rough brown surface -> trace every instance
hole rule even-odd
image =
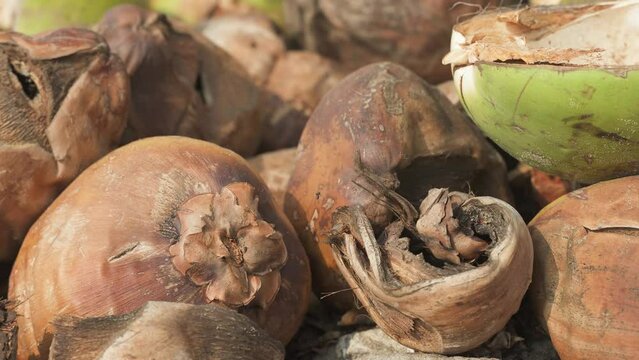
[[[44,354],[50,337],[50,323],[57,315],[92,316],[120,315],[135,310],[148,301],[168,301],[203,304],[213,300],[235,307],[239,304],[238,310],[254,320],[280,341],[288,342],[299,326],[307,307],[310,288],[310,276],[306,255],[292,227],[260,179],[238,155],[208,142],[179,137],[155,137],[134,142],[113,152],[85,171],[47,210],[32,227],[18,256],[11,276],[10,299],[17,300],[20,326],[19,355],[23,359],[30,354]],[[208,216],[209,210],[192,202],[221,193],[229,186],[233,189],[227,200],[236,197],[239,207],[230,206],[228,218],[245,220],[259,215],[263,223],[256,220],[257,228],[241,226],[234,222],[228,227],[205,222],[205,217],[185,216],[196,210]],[[280,234],[286,247],[286,264],[280,269],[281,251],[270,252],[279,242],[273,231],[262,226],[271,227]],[[223,281],[232,264],[240,261],[244,270],[235,272],[236,281]],[[253,289],[257,293],[236,299],[229,294],[225,284],[232,284],[238,296]],[[176,262],[175,256],[181,252],[193,268],[184,275],[184,261]],[[254,193],[237,190],[238,183],[247,183],[254,188]],[[274,299],[268,296],[278,280],[282,282]],[[277,256],[260,260],[262,249]],[[227,252],[226,261],[216,256]],[[265,276],[244,277],[242,273]],[[190,244],[174,245],[186,241]]]
[[[446,0],[440,1],[422,0],[285,0],[287,29],[307,48],[334,59],[351,70],[378,61],[392,61],[404,65],[432,83],[438,83],[451,78],[450,68],[441,64],[442,57],[448,52],[452,26],[461,18],[480,12],[483,7],[513,4],[519,1],[476,0],[466,1]]]
[[[338,83],[345,75],[333,61],[310,51],[289,51],[279,58],[271,72],[265,87],[269,94],[270,98],[265,112],[266,116],[263,133],[262,150],[271,150],[297,146],[301,135],[309,117],[324,95]]]
[[[265,153],[248,160],[251,167],[263,180],[273,195],[277,203],[283,207],[285,197],[286,189],[291,175],[294,169],[297,155],[297,148],[286,149]]]
[[[342,207],[335,212],[331,242],[338,267],[362,305],[371,317],[384,332],[405,346],[424,352],[446,354],[458,354],[478,347],[500,331],[517,311],[531,279],[533,256],[531,239],[525,224],[515,209],[503,201],[489,197],[472,197],[463,193],[449,192],[445,189],[432,189],[422,203],[419,212],[397,194],[387,191],[382,198],[398,217],[382,231],[375,232],[360,206]]]
[[[361,187],[368,182],[361,174],[367,173],[417,204],[432,187],[448,187],[454,190],[471,190],[476,194],[491,195],[504,199],[509,198],[503,161],[484,139],[477,129],[435,89],[408,70],[392,63],[379,63],[362,68],[347,77],[324,97],[311,117],[301,138],[296,166],[288,186],[285,209],[302,240],[309,255],[314,275],[314,286],[319,297],[337,291],[343,291],[326,299],[346,310],[353,305],[353,296],[336,267],[326,235],[332,226],[332,214],[338,207],[346,205],[362,205],[376,229],[385,227],[393,214],[374,195]]]
[[[287,48],[284,42],[278,35],[266,16],[242,14],[227,14],[214,17],[206,22],[202,29],[202,34],[219,47],[227,52],[244,67],[257,84],[262,85],[266,82],[278,58],[284,54]]]
[[[112,55],[103,39],[91,31],[76,29],[64,29],[34,37],[13,33],[0,33],[0,260],[12,260],[29,226],[63,188],[86,167],[110,150],[119,140],[125,125],[129,102],[129,83],[121,61]]]
[[[125,140],[129,141],[134,139],[159,135],[180,135],[207,140],[237,152],[244,156],[253,154],[259,146],[261,121],[259,111],[263,93],[251,80],[242,67],[232,57],[209,41],[202,35],[192,31],[160,14],[129,5],[121,5],[107,12],[96,28],[106,39],[113,51],[122,58],[131,77],[133,103]]]
[[[636,198],[639,188],[639,177],[627,177],[600,183],[578,190],[562,197],[545,208],[529,225],[534,244],[535,258],[533,281],[529,295],[540,321],[547,329],[558,353],[562,360],[583,359],[636,359],[639,352],[639,299],[637,295],[639,284],[639,273],[636,260],[639,255],[639,205]]]
[[[261,329],[246,317],[224,307],[215,305],[195,305],[165,302],[150,302],[134,312],[122,315],[97,318],[87,318],[61,317],[54,322],[55,332],[49,360],[137,359],[174,360],[174,359],[195,360],[203,359],[272,360],[285,359],[282,344],[272,339]]]

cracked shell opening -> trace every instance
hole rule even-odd
[[[378,279],[394,285],[410,285],[415,283],[444,277],[470,270],[483,265],[489,260],[491,250],[506,236],[506,217],[499,207],[478,203],[468,194],[457,192],[450,192],[446,189],[432,189],[420,205],[419,214],[405,199],[394,193],[388,203],[398,218],[376,236],[365,215],[359,207],[341,208],[336,216],[333,242],[345,257],[360,264],[353,268],[370,268],[373,273],[377,273]]]
[[[188,277],[195,284],[202,287],[208,302],[218,302],[230,307],[239,307],[254,304],[263,309],[268,308],[279,290],[281,282],[279,270],[286,264],[287,253],[282,235],[270,224],[262,220],[257,208],[258,200],[253,187],[247,183],[234,183],[224,187],[217,195],[209,193],[197,195],[188,200],[178,209],[177,215],[180,231],[179,240],[169,248],[174,266],[179,272]]]
[[[631,67],[639,64],[639,44],[631,40],[639,36],[639,24],[636,20],[639,15],[639,1],[632,0],[623,2],[608,2],[591,5],[556,7],[536,7],[486,13],[475,17],[454,27],[451,43],[451,51],[443,60],[443,64],[462,65],[472,64],[480,61],[495,62],[521,62],[527,64],[546,64],[578,66]]]

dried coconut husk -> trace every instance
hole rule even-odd
[[[205,305],[195,305],[166,302],[150,302],[139,309],[123,315],[94,318],[61,317],[54,322],[55,332],[49,356],[49,360],[140,359],[169,360],[180,359],[202,360],[207,359],[267,360],[284,359],[284,349],[281,343],[273,339],[248,318],[227,308],[213,304]]]
[[[228,150],[207,142],[181,137],[156,137],[137,141],[115,150],[82,173],[56,200],[30,229],[16,261],[11,276],[9,298],[16,300],[20,330],[18,352],[20,357],[44,356],[49,346],[52,320],[61,314],[96,317],[128,313],[151,301],[170,301],[197,304],[218,303],[237,310],[254,320],[275,338],[285,343],[295,334],[307,309],[310,292],[310,278],[307,257],[292,227],[264,184],[241,157]]]
[[[286,45],[276,32],[272,24],[265,15],[253,14],[235,14],[231,13],[213,17],[205,23],[202,29],[203,35],[216,45],[228,53],[246,69],[248,73],[258,85],[264,85],[277,61],[286,51]]]
[[[390,208],[396,216],[390,224],[381,231],[376,232],[361,206],[341,207],[334,214],[334,227],[331,235],[332,249],[339,268],[362,305],[381,329],[400,343],[419,351],[449,354],[456,354],[476,348],[501,330],[518,308],[531,280],[533,255],[531,239],[524,222],[514,208],[501,200],[489,197],[473,197],[468,194],[433,188],[420,205],[419,212],[406,200],[397,194],[386,190],[383,184],[372,181],[369,191],[380,195],[380,202]]]
[[[113,51],[123,59],[131,79],[133,97],[131,114],[126,134],[127,141],[139,138],[160,135],[181,135],[210,141],[246,156],[254,154],[259,145],[261,124],[259,111],[263,93],[251,80],[242,67],[229,55],[200,34],[160,14],[131,5],[121,5],[106,13],[96,28],[106,39]]]
[[[483,8],[499,5],[517,4],[519,1],[489,0],[473,0],[467,1],[447,0],[441,1],[421,0],[285,0],[286,29],[308,49],[333,59],[350,70],[378,61],[392,61],[407,67],[431,83],[438,83],[451,78],[451,72],[449,67],[442,65],[441,60],[449,50],[451,31],[453,25],[461,18],[465,18],[481,12]]]
[[[297,146],[304,128],[310,116],[325,94],[336,85],[346,74],[332,61],[318,54],[308,51],[289,51],[279,58],[271,72],[265,88],[269,93],[270,99],[265,110],[266,116],[264,122],[263,137],[261,149],[265,151]]]
[[[417,204],[432,187],[446,187],[456,190],[471,190],[475,193],[509,199],[510,195],[506,183],[505,165],[496,151],[489,145],[481,134],[439,91],[405,68],[391,63],[378,63],[363,68],[349,75],[323,98],[311,117],[301,138],[296,165],[288,186],[285,202],[285,210],[301,238],[309,255],[314,276],[314,287],[320,298],[329,295],[325,300],[343,310],[353,307],[353,296],[337,268],[326,234],[333,227],[332,215],[340,206],[361,205],[375,229],[384,229],[394,216],[388,208],[378,203],[375,195],[361,188],[369,181],[361,174],[371,174],[389,189],[395,190]]]
[[[269,152],[259,155],[248,160],[250,166],[263,180],[273,195],[276,202],[283,207],[287,185],[294,168],[297,155],[297,148],[286,149]]]
[[[11,32],[0,33],[0,99],[0,260],[12,261],[28,228],[58,193],[86,167],[109,151],[119,140],[126,122],[130,98],[129,83],[121,61],[110,53],[107,45],[100,36],[88,30],[74,29],[63,29],[33,37]]]

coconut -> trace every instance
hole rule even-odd
[[[639,122],[639,46],[629,40],[639,35],[639,0],[608,2],[592,5],[557,7],[537,7],[496,11],[480,15],[454,27],[450,51],[443,63],[452,64],[455,84],[463,105],[476,124],[500,146],[517,159],[534,167],[568,180],[587,183],[639,173],[639,134],[636,130]]]

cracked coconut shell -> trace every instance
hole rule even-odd
[[[225,52],[214,45],[203,36],[160,14],[131,5],[120,5],[106,13],[96,28],[106,39],[111,49],[123,59],[131,79],[132,95],[132,110],[125,136],[127,140],[159,135],[181,135],[210,141],[246,156],[253,154],[259,146],[261,123],[259,109],[263,94],[238,63]]]
[[[377,200],[376,195],[362,188],[368,182],[366,174],[380,180],[388,189],[395,190],[416,203],[433,187],[447,187],[458,190],[471,190],[475,193],[509,199],[504,162],[478,131],[440,92],[404,67],[390,63],[379,63],[367,66],[349,75],[324,97],[312,115],[302,135],[295,168],[288,185],[285,201],[285,210],[301,238],[309,255],[314,276],[313,285],[320,298],[330,293],[326,300],[346,311],[353,305],[353,296],[337,268],[326,234],[332,227],[332,215],[338,207],[360,204],[376,229],[387,226],[393,213]]]
[[[636,130],[639,120],[639,49],[633,40],[639,33],[636,23],[639,13],[639,0],[576,6],[536,7],[488,12],[455,26],[451,42],[451,51],[443,61],[452,65],[456,85],[462,103],[469,115],[485,134],[511,155],[524,163],[570,181],[590,183],[639,173],[639,134]]]
[[[419,351],[449,354],[456,354],[476,348],[503,329],[510,318],[518,309],[531,280],[533,256],[531,239],[525,223],[515,209],[503,201],[490,197],[475,197],[445,189],[431,189],[417,211],[406,199],[391,191],[386,190],[384,184],[371,182],[369,190],[380,195],[380,200],[397,215],[388,226],[375,232],[362,206],[340,207],[334,214],[331,241],[337,265],[363,307],[382,330],[402,344]]]
[[[450,79],[450,70],[441,64],[441,58],[449,51],[451,28],[460,19],[481,12],[482,7],[513,4],[518,1],[476,0],[460,2],[456,0],[433,1],[425,0],[285,0],[286,29],[307,48],[337,61],[348,69],[353,70],[371,63],[381,61],[392,61],[407,67],[431,83],[437,83]]]
[[[243,159],[234,153],[211,143],[182,137],[155,137],[134,142],[116,150],[89,168],[64,191],[31,228],[15,263],[10,280],[10,299],[16,299],[19,329],[18,352],[21,358],[46,353],[52,330],[51,321],[59,315],[92,316],[120,315],[137,309],[148,301],[170,301],[196,304],[217,303],[237,310],[253,319],[273,337],[285,343],[289,341],[300,325],[308,304],[310,292],[310,276],[306,255],[292,227],[266,187]]]
[[[535,256],[533,279],[529,295],[539,321],[547,330],[554,346],[562,360],[613,359],[627,360],[636,359],[639,352],[639,266],[636,260],[639,256],[639,177],[633,176],[603,182],[568,193],[544,208],[529,224],[534,246]]]
[[[88,30],[74,29],[63,29],[33,37],[7,32],[0,33],[0,119],[0,260],[12,260],[28,228],[58,193],[86,167],[109,151],[119,140],[125,125],[130,100],[129,83],[121,61],[110,53],[107,45],[98,35]]]

